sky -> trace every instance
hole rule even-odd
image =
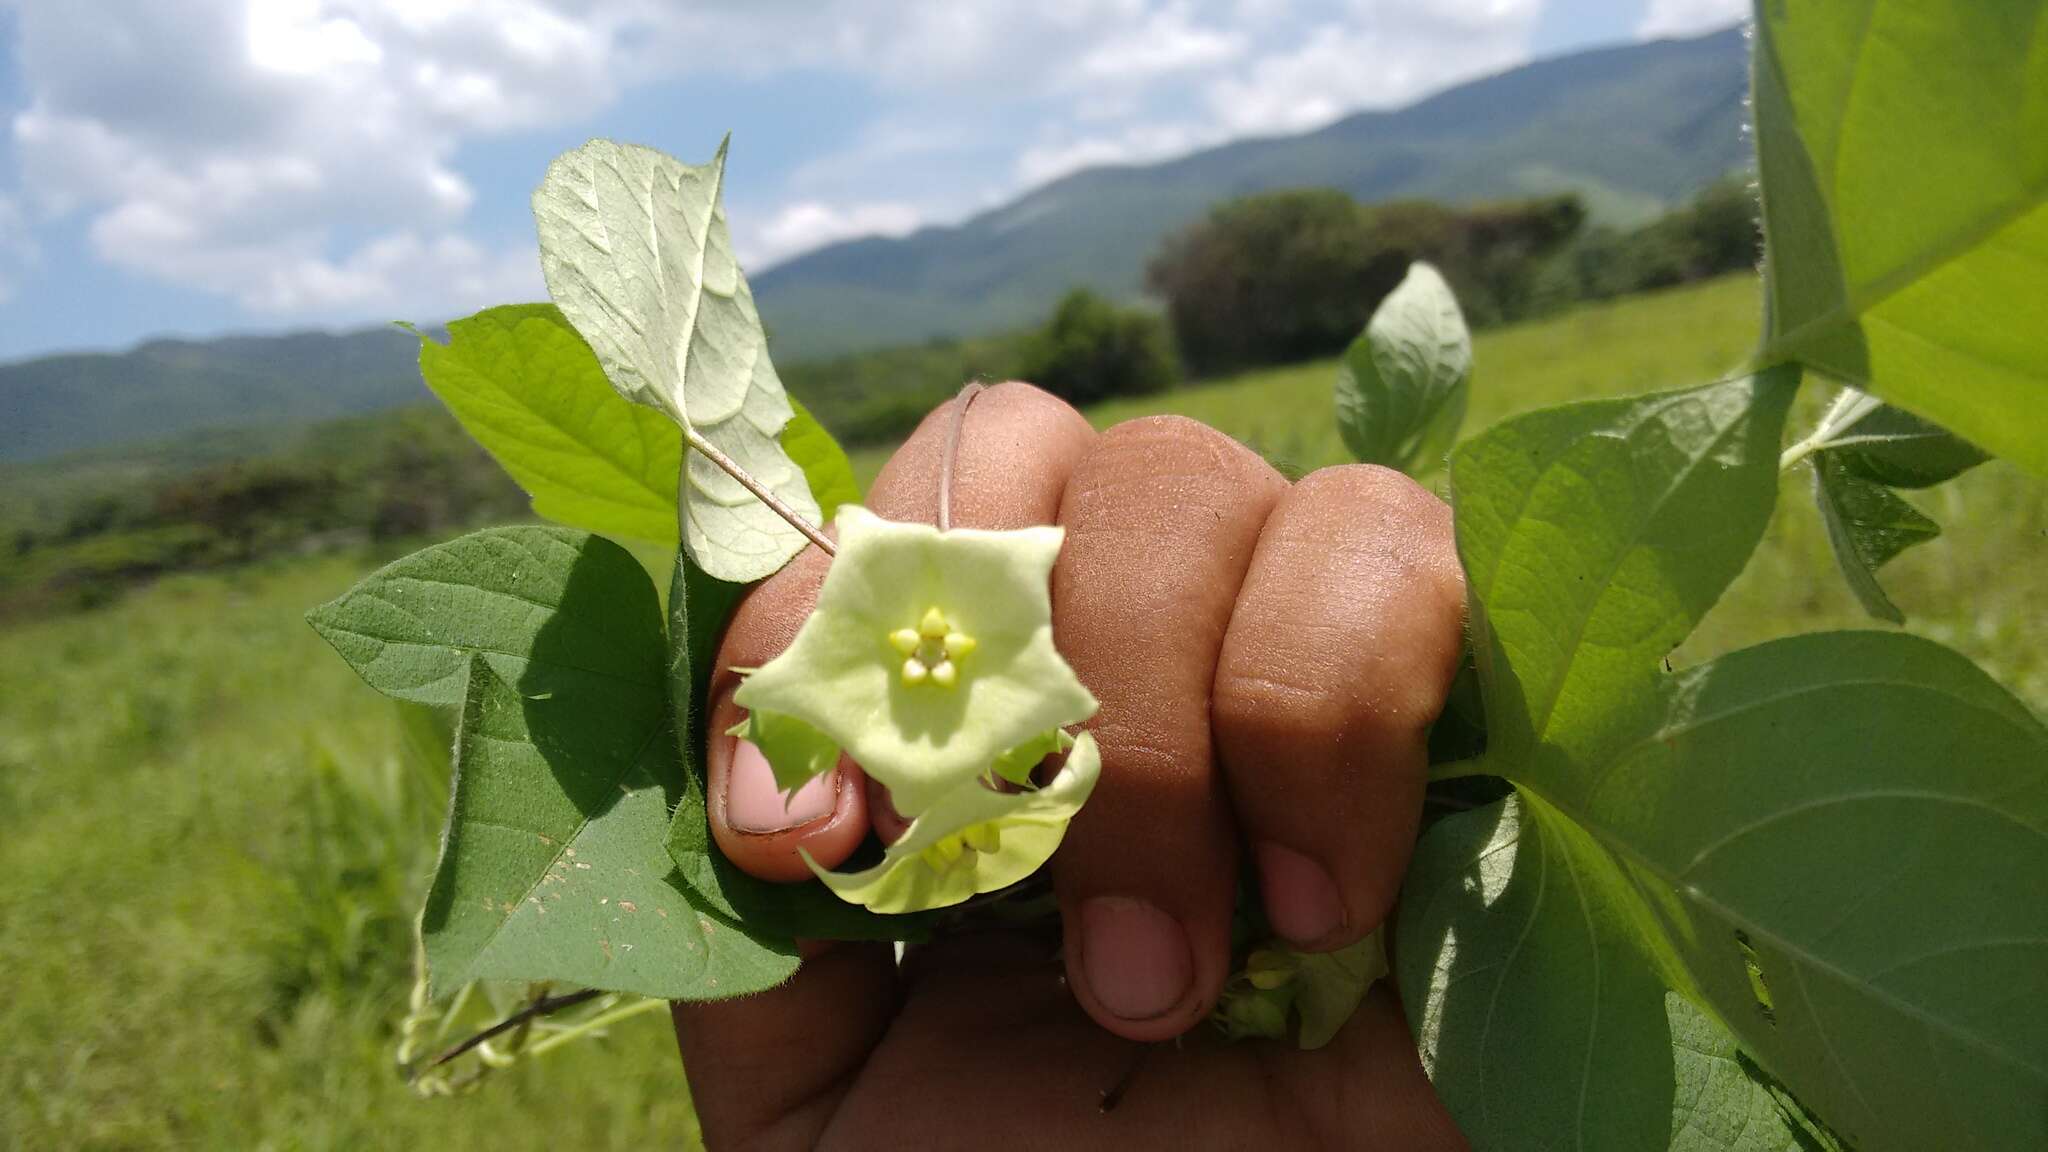
[[[919,3],[849,0],[0,0],[0,362],[63,350],[119,348],[150,336],[343,327],[399,319],[434,322],[499,303],[543,297],[528,199],[552,156],[599,135],[650,145],[697,164],[731,131],[726,208],[743,261],[754,271],[835,240],[954,223],[1085,165],[1155,161],[1241,136],[1307,131],[1355,110],[1398,106],[1461,81],[1576,48],[1724,28],[1746,13],[1746,0],[985,0]]]

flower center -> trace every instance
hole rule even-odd
[[[944,873],[977,852],[992,853],[999,851],[1001,838],[999,826],[993,822],[985,822],[946,837],[920,852],[920,859],[935,872]]]
[[[949,688],[957,684],[959,676],[957,665],[974,651],[977,641],[971,636],[958,630],[937,606],[927,610],[914,628],[902,628],[889,633],[889,642],[905,659],[900,673],[905,685],[931,684]]]

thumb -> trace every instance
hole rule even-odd
[[[751,996],[726,1001],[674,1003],[671,1010],[683,1060],[707,1149],[810,1149],[816,1147],[871,1049],[879,1042],[897,1008],[897,971],[892,945],[882,943],[803,942],[803,963],[793,978],[782,986]]]

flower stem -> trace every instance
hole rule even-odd
[[[967,408],[974,398],[985,387],[980,381],[971,381],[964,386],[956,398],[947,436],[944,443],[939,480],[936,525],[941,532],[951,529],[951,490],[959,443],[962,437]]]
[[[694,429],[686,426],[683,433],[688,446],[698,451],[798,531],[829,557],[837,553],[834,544],[817,526],[810,523],[773,492],[758,482],[739,464],[724,453]],[[685,464],[685,483],[687,483],[687,464]]]

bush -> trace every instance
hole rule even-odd
[[[1551,258],[1578,233],[1585,216],[1577,197],[1561,196],[1457,208],[1426,201],[1399,201],[1366,207],[1335,189],[1305,189],[1262,194],[1224,203],[1198,223],[1170,238],[1148,269],[1148,286],[1165,299],[1182,356],[1193,369],[1204,373],[1332,355],[1344,349],[1414,260],[1427,260],[1443,271],[1473,324],[1500,323],[1533,313],[1540,275]]]
[[[1374,246],[1359,207],[1348,195],[1333,189],[1302,189],[1263,194],[1220,204],[1203,220],[1170,237],[1147,270],[1149,288],[1164,299],[1182,357],[1193,371],[1215,373],[1253,365],[1311,358],[1340,350],[1359,331],[1378,300],[1397,283],[1405,267],[1376,266]]]
[[[1552,269],[1544,285],[1548,303],[1559,304],[1575,299],[1601,299],[1687,283],[1755,266],[1761,242],[1755,196],[1743,183],[1729,179],[1704,189],[1690,204],[1627,233],[1601,229],[1586,234]]]
[[[1164,324],[1156,315],[1140,310],[1121,308],[1085,289],[1076,289],[1063,298],[1046,327],[1033,335],[1024,348],[1021,376],[1076,405],[1111,397],[1144,394],[1163,390],[1177,381],[1179,373]]]

